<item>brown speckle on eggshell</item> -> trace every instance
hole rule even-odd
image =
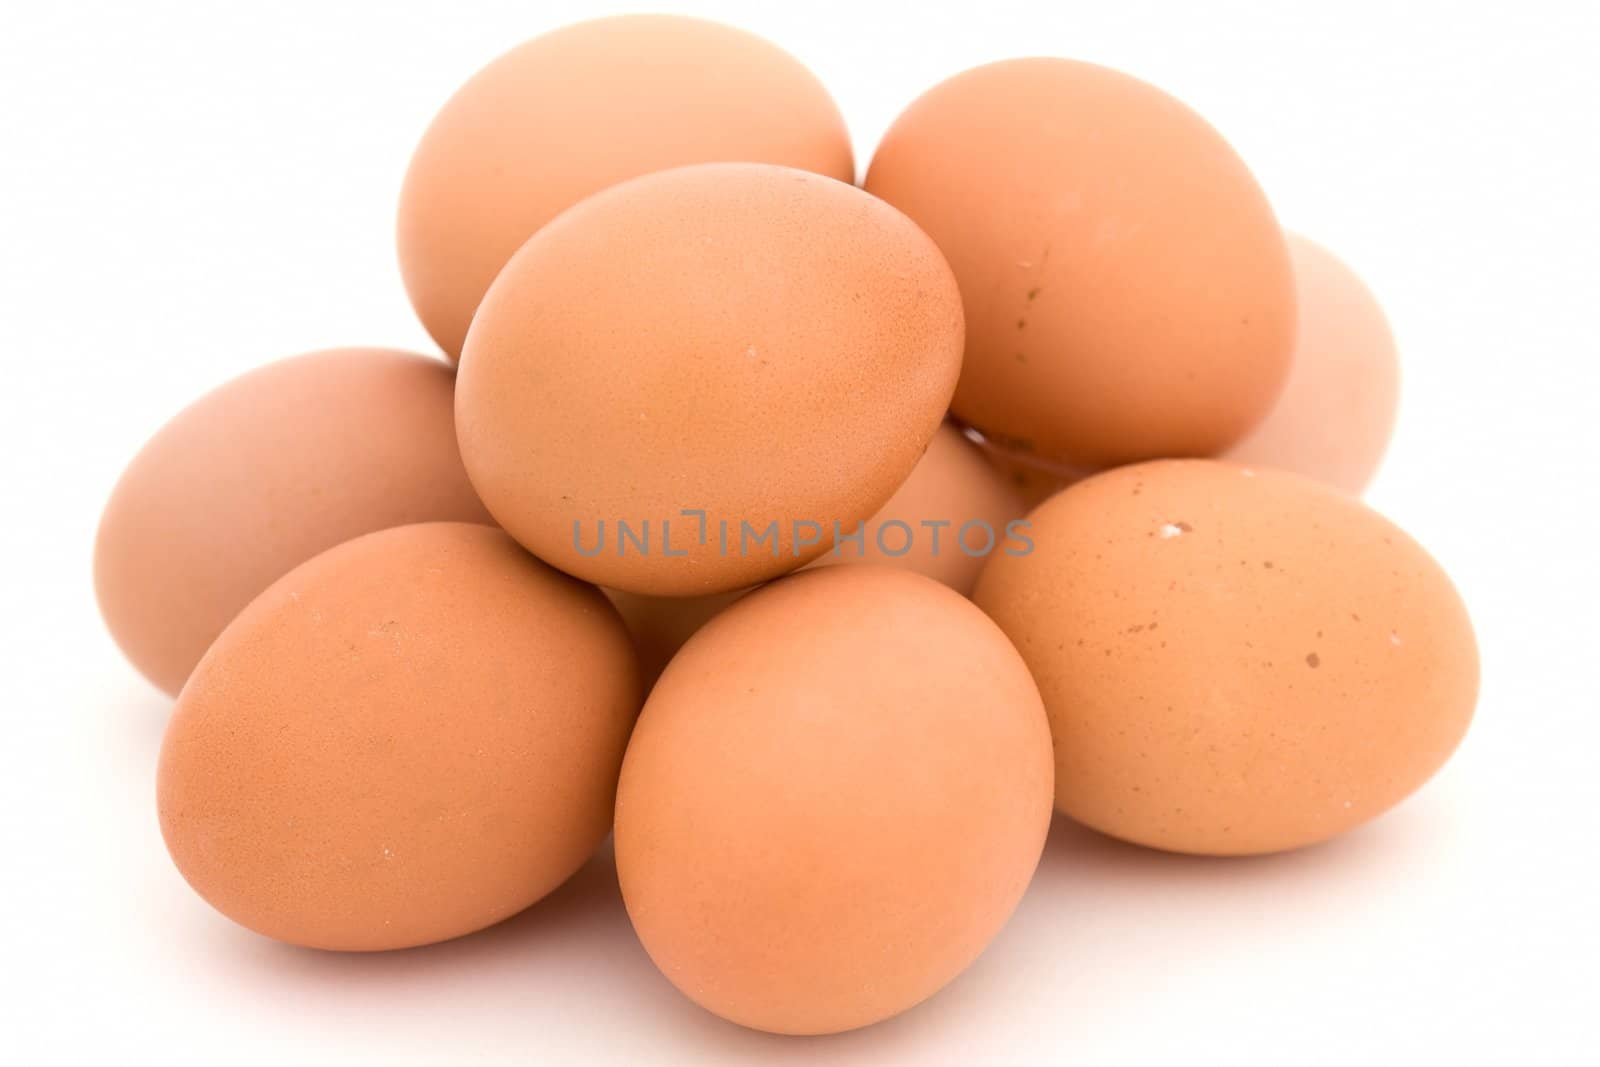
[[[966,359],[952,412],[1005,449],[1054,462],[1095,468],[1162,456],[1212,454],[1236,441],[1265,416],[1286,379],[1293,339],[1294,292],[1288,253],[1272,209],[1248,168],[1216,130],[1175,98],[1131,76],[1089,63],[1057,58],[1026,58],[988,64],[947,79],[913,102],[889,129],[872,160],[864,187],[909,214],[942,248],[959,281],[967,316]]]
[[[1033,672],[1051,719],[1057,763],[1057,808],[1110,836],[1174,851],[1209,854],[1263,853],[1314,844],[1379,816],[1424,783],[1456,748],[1472,718],[1478,686],[1478,655],[1470,619],[1448,576],[1421,547],[1377,513],[1331,487],[1289,473],[1194,459],[1152,462],[1108,471],[1062,491],[1030,515],[1031,554],[993,556],[973,597],[1010,636]]]

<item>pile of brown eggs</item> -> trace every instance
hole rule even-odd
[[[915,100],[884,137],[860,188],[841,114],[817,80],[785,52],[737,30],[691,19],[633,16],[579,24],[522,45],[479,72],[444,107],[418,146],[400,196],[399,257],[412,302],[447,359],[374,349],[324,351],[265,366],[200,399],[155,435],[115,488],[98,535],[95,582],[106,622],[132,663],[177,700],[157,771],[160,822],[173,860],[202,898],[267,937],[328,950],[389,950],[459,937],[531,906],[570,876],[612,831],[622,894],[642,944],[670,982],[713,1013],[764,1031],[823,1034],[883,1020],[928,997],[969,965],[1002,927],[1029,883],[1054,809],[1100,832],[1151,848],[1214,855],[1258,854],[1319,843],[1385,812],[1439,769],[1468,727],[1478,688],[1475,637],[1453,584],[1421,546],[1356,499],[1384,450],[1396,407],[1396,357],[1380,308],[1329,252],[1282,231],[1252,174],[1214,129],[1172,97],[1125,74],[1069,59],[1008,60],[959,74]]]

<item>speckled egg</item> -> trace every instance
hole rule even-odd
[[[974,597],[1017,645],[1039,685],[1054,734],[1058,808],[1080,822],[1124,840],[1181,852],[1222,855],[1272,852],[1323,841],[1382,814],[1425,782],[1456,748],[1472,718],[1478,686],[1478,657],[1471,621],[1449,577],[1418,544],[1384,518],[1337,490],[1293,474],[1196,459],[1133,465],[1096,476],[1061,492],[1031,514],[1032,554],[991,558]]]
[[[1182,103],[1151,85],[1104,67],[1065,59],[1031,58],[994,63],[961,73],[923,94],[893,123],[872,160],[864,187],[907,213],[936,241],[955,271],[967,313],[966,361],[952,411],[1003,447],[1052,461],[1094,468],[1162,456],[1210,455],[1234,443],[1265,416],[1286,378],[1293,340],[1294,294],[1288,254],[1275,216],[1250,171],[1219,133]]]

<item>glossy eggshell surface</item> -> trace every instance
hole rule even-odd
[[[970,602],[930,579],[886,568],[840,566],[786,578],[744,597],[697,633],[668,667],[648,701],[626,757],[619,791],[615,838],[618,869],[627,910],[647,951],[668,980],[708,1010],[749,1027],[781,1033],[833,1033],[887,1018],[935,993],[975,959],[1011,914],[1035,869],[1050,818],[1051,762],[1047,724],[1035,688],[1014,648]]]
[[[466,344],[457,387],[457,430],[468,474],[495,518],[528,549],[562,569],[602,585],[653,595],[693,595],[734,590],[794,569],[829,547],[835,522],[850,529],[885,503],[911,472],[940,423],[959,372],[963,324],[957,287],[937,249],[905,216],[852,186],[794,169],[753,164],[709,164],[658,173],[607,189],[562,215],[524,245],[491,287]],[[622,521],[636,535],[649,523],[649,545],[621,539]]]
[[[377,529],[432,520],[491,521],[468,481],[454,438],[452,368],[437,359],[382,349],[335,349],[281,360],[241,376],[204,396],[167,423],[129,464],[108,501],[98,531],[94,560],[95,590],[106,625],[130,661],[159,688],[175,695],[212,641],[251,599],[294,567],[327,548]]]
[[[1467,730],[1477,697],[1478,659],[1472,626],[1451,580],[1423,549],[1386,519],[1340,492],[1296,475],[1199,460],[1154,462],[1101,474],[1065,490],[1031,514],[1032,554],[993,557],[980,579],[974,598],[1014,641],[1036,678],[1051,720],[1056,755],[1057,807],[1068,815],[1109,835],[1173,851],[1219,855],[1272,852],[1322,841],[1378,816],[1417,788],[1441,766]]]
[[[1076,60],[1040,58],[1003,61],[967,71],[927,91],[895,121],[873,158],[864,187],[903,210],[935,240],[956,272],[967,314],[966,362],[953,405],[954,415],[1004,447],[1067,464],[1098,467],[1163,456],[1213,454],[1237,440],[1266,414],[1286,377],[1293,338],[1294,297],[1288,253],[1271,208],[1248,168],[1212,127],[1176,99],[1128,75]]]
[[[401,193],[398,234],[400,264],[407,289],[424,325],[450,357],[458,355],[474,311],[495,275],[525,240],[564,209],[609,185],[650,172],[700,162],[747,161],[789,165],[853,182],[854,164],[849,137],[837,107],[819,81],[792,56],[759,37],[709,21],[662,15],[630,15],[579,23],[529,41],[492,62],[463,85],[434,119],[413,156]]]
[[[1306,238],[1289,233],[1288,240],[1294,263],[1299,313],[1296,343],[1289,382],[1268,417],[1222,457],[1242,463],[1268,465],[1304,474],[1355,495],[1362,493],[1378,468],[1394,426],[1399,397],[1399,363],[1395,342],[1381,305],[1360,278],[1331,252]]]
[[[278,581],[233,622],[201,662],[179,700],[162,746],[157,776],[161,832],[180,871],[204,899],[241,925],[278,940],[325,949],[382,950],[440,941],[488,926],[532,904],[576,871],[610,828],[616,778],[640,697],[633,654],[621,621],[596,590],[540,564],[494,527],[447,523],[410,526],[371,534],[318,556]]]

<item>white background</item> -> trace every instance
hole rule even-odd
[[[1458,580],[1477,620],[1485,667],[1478,721],[1450,768],[1394,814],[1330,846],[1273,859],[1215,862],[1158,855],[1095,839],[1058,821],[1031,894],[985,958],[942,994],[896,1021],[834,1039],[786,1040],[746,1032],[703,1014],[656,975],[631,934],[604,856],[554,897],[496,931],[430,949],[368,957],[325,955],[277,946],[229,925],[189,892],[164,855],[154,818],[153,763],[168,705],[122,662],[94,614],[88,560],[97,512],[122,466],[164,419],[204,390],[263,360],[338,343],[429,347],[403,296],[391,248],[395,194],[412,145],[438,104],[479,65],[524,38],[612,5],[544,3],[7,3],[0,21],[0,309],[4,712],[0,913],[5,924],[0,1058],[19,1064],[99,1058],[178,1065],[234,1063],[651,1062],[1224,1064],[1597,1063],[1597,754],[1600,750],[1600,511],[1596,464],[1599,32],[1589,3],[1142,3],[678,4],[761,32],[794,52],[827,82],[850,120],[861,165],[897,110],[934,82],[980,61],[1043,52],[1093,59],[1154,80],[1207,114],[1251,162],[1287,225],[1328,244],[1361,271],[1388,307],[1405,359],[1401,427],[1370,501],[1424,541]]]

